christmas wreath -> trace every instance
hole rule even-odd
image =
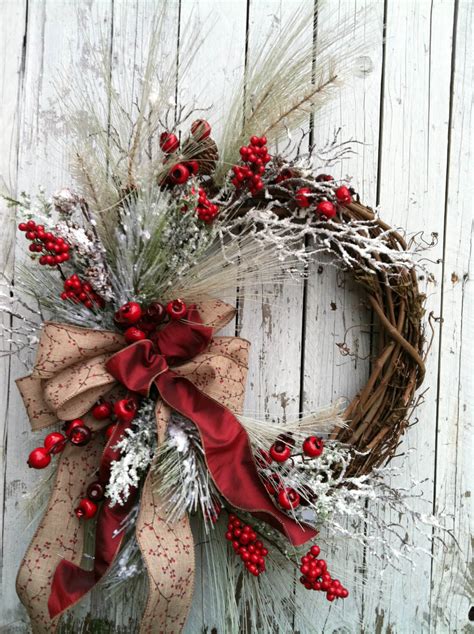
[[[290,631],[289,615],[300,597],[292,588],[296,570],[303,590],[321,592],[329,602],[347,599],[350,590],[332,572],[314,539],[326,525],[339,526],[333,516],[338,507],[357,515],[377,489],[390,496],[380,469],[393,455],[406,428],[423,375],[423,295],[419,293],[414,255],[402,236],[360,201],[355,188],[328,175],[327,165],[341,159],[347,148],[334,142],[321,159],[303,130],[294,143],[290,135],[325,98],[343,74],[330,49],[322,53],[319,74],[306,62],[312,51],[302,50],[289,60],[284,41],[277,42],[246,76],[247,88],[255,81],[250,106],[236,99],[220,144],[215,142],[208,120],[168,105],[171,82],[161,84],[158,97],[152,95],[157,58],[151,47],[149,68],[133,111],[124,110],[118,94],[110,90],[109,123],[101,122],[102,108],[90,111],[88,119],[70,117],[77,130],[74,146],[75,189],[62,189],[49,198],[11,200],[23,216],[18,226],[27,243],[32,262],[21,265],[7,308],[15,317],[14,340],[18,355],[38,346],[32,372],[17,381],[34,432],[44,430],[41,444],[28,456],[28,466],[42,470],[54,462],[56,469],[50,499],[18,573],[17,590],[37,632],[55,631],[61,616],[100,582],[118,585],[147,577],[147,598],[141,618],[141,632],[181,632],[190,607],[194,585],[194,540],[189,516],[197,517],[199,535],[206,537],[207,573],[222,607],[222,631],[265,631]],[[235,309],[221,298],[243,296],[254,283],[298,280],[308,275],[308,263],[321,255],[353,276],[380,327],[369,381],[345,408],[339,403],[289,421],[255,420],[242,414],[249,341],[217,333],[233,319]],[[86,537],[92,525],[96,526],[91,568],[81,564],[89,548]]]

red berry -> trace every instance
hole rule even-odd
[[[84,446],[90,441],[92,436],[92,432],[90,428],[86,425],[76,425],[71,429],[67,431],[67,435],[71,443],[76,446]]]
[[[349,190],[346,186],[339,186],[341,187],[337,188],[335,192],[338,202],[342,204],[349,204],[352,202],[352,198],[351,194]]]
[[[188,180],[190,176],[190,172],[188,168],[182,163],[177,163],[172,169],[169,174],[170,181],[175,184],[184,184]]]
[[[47,451],[52,454],[56,454],[60,452],[65,448],[66,440],[65,436],[59,432],[52,432],[45,437],[44,442],[44,446]]]
[[[130,344],[146,339],[146,333],[142,330],[134,326],[133,326],[125,330],[124,335],[126,342]]]
[[[26,223],[27,229],[35,229],[36,227],[36,223],[32,220],[30,220]]]
[[[28,228],[26,223],[21,223],[18,225],[18,229],[23,232],[26,232]]]
[[[269,452],[272,459],[280,463],[284,462],[291,457],[291,447],[284,443],[280,441],[276,441],[271,447]]]
[[[152,302],[147,308],[145,312],[146,318],[158,324],[164,320],[166,316],[166,311],[165,307],[162,303],[158,302]]]
[[[167,132],[163,132],[160,136],[160,148],[166,153],[171,153],[176,151],[179,147],[179,141],[176,135],[172,133]]]
[[[91,413],[95,420],[104,420],[108,418],[112,415],[113,409],[111,404],[107,402],[99,402],[92,408]]]
[[[336,208],[334,204],[330,201],[320,201],[316,207],[316,211],[319,215],[324,216],[329,219],[335,217],[337,212],[336,213]]]
[[[316,436],[310,436],[304,441],[303,446],[303,451],[307,456],[312,457],[316,457],[320,456],[323,452],[324,447],[324,443],[322,439]]]
[[[316,544],[312,546],[310,550],[311,554],[315,556],[316,557],[318,557],[320,553],[320,549],[318,545],[316,545]]]
[[[66,422],[63,428],[64,429],[67,436],[71,433],[74,428],[84,426],[84,422],[82,418],[78,418],[71,421],[67,422]]]
[[[310,196],[312,192],[310,188],[306,187],[298,189],[295,195],[295,200],[297,204],[301,208],[306,208],[310,206],[311,200]]]
[[[300,498],[298,493],[294,489],[290,488],[285,488],[280,491],[278,495],[278,502],[283,509],[288,510],[296,508],[300,503]]]
[[[190,174],[196,176],[199,171],[199,162],[195,160],[191,160],[193,161],[187,161],[185,164],[188,169],[190,173]]]
[[[116,312],[114,316],[114,320],[121,325],[130,325],[134,324],[139,321],[142,316],[142,309],[139,303],[135,302],[128,302],[121,307]]]
[[[97,505],[91,500],[85,498],[80,501],[78,506],[75,510],[76,516],[80,519],[90,519],[94,517],[97,511]]]
[[[34,240],[37,236],[36,232],[28,230],[25,235],[28,240]]]
[[[316,177],[316,181],[319,182],[325,182],[334,180],[333,176],[326,174],[321,174]]]
[[[166,307],[166,311],[171,318],[176,320],[181,319],[185,317],[187,313],[187,309],[186,305],[184,301],[180,299],[176,299],[169,302]]]
[[[97,481],[90,484],[87,489],[87,495],[90,500],[97,502],[102,500],[104,496],[104,486],[99,482]]]
[[[41,469],[45,468],[51,463],[51,458],[46,448],[42,447],[38,447],[33,450],[29,455],[27,463],[30,468]]]
[[[118,401],[114,403],[114,412],[120,422],[125,422],[130,423],[134,419],[138,409],[138,405],[136,400],[131,398],[125,398]]]
[[[191,132],[193,136],[197,141],[201,141],[210,136],[211,132],[211,128],[210,124],[206,121],[202,119],[193,122],[191,126]]]

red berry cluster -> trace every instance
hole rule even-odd
[[[171,168],[167,176],[166,182],[174,185],[183,184],[192,176],[198,175],[199,167],[199,162],[195,160],[182,161],[174,164]],[[180,144],[178,137],[173,133],[165,131],[160,136],[160,146],[163,152],[168,155],[173,154],[179,150]],[[201,142],[210,136],[211,132],[211,125],[206,121],[201,119],[193,122],[191,126],[191,135],[197,143]]]
[[[96,504],[104,499],[105,489],[100,481],[94,481],[87,487],[87,497],[81,499],[74,512],[79,519],[91,519],[96,515],[98,508],[98,504]]]
[[[139,397],[132,393],[129,397],[118,400],[114,403],[103,401],[98,401],[94,406],[91,411],[93,418],[98,421],[102,421],[113,418],[113,422],[106,427],[105,434],[107,439],[111,438],[117,428],[117,422],[122,422],[131,423],[136,416],[139,406]]]
[[[310,187],[302,187],[295,192],[295,203],[301,208],[309,208],[314,199],[316,203],[314,211],[319,216],[323,218],[330,219],[335,217],[337,213],[337,208],[335,203],[328,199],[319,197],[317,193],[313,192]],[[340,205],[346,205],[352,203],[352,196],[350,190],[345,186],[340,186],[334,192],[336,201]],[[315,179],[319,182],[333,181],[333,177],[325,174],[321,174]]]
[[[292,436],[288,434],[283,434],[277,438],[270,448],[269,452],[260,451],[260,461],[264,456],[264,461],[269,464],[273,461],[280,463],[286,462],[293,454],[295,442]],[[317,436],[310,436],[305,439],[302,445],[302,451],[304,455],[311,458],[318,457],[323,453],[324,447],[324,443],[323,439]]]
[[[50,464],[52,455],[62,452],[68,442],[77,446],[82,446],[88,443],[92,436],[92,432],[82,419],[76,419],[67,423],[65,427],[65,435],[59,432],[52,432],[45,437],[42,447],[35,448],[30,454],[27,462],[29,467],[37,469],[41,469],[45,468]]]
[[[251,194],[254,195],[263,189],[263,184],[261,176],[264,174],[266,165],[271,159],[266,146],[267,138],[263,137],[252,136],[249,145],[240,148],[240,152],[244,165],[237,165],[233,167],[234,177],[231,181],[236,188],[248,187]]]
[[[216,205],[210,202],[204,189],[200,187],[198,191],[198,203],[196,209],[197,214],[199,219],[209,224],[213,222],[219,211],[219,207]]]
[[[56,266],[70,259],[69,251],[71,246],[62,238],[53,235],[53,233],[45,231],[44,225],[37,225],[32,219],[27,222],[18,224],[18,229],[25,233],[25,237],[32,242],[28,248],[33,253],[42,253],[39,259],[40,265]]]
[[[138,302],[128,302],[119,308],[114,315],[114,320],[118,327],[124,330],[124,336],[127,343],[131,344],[144,339],[151,338],[158,326],[164,322],[167,317],[174,320],[182,319],[186,317],[188,310],[184,301],[180,299],[170,300],[166,306],[158,302],[153,302],[145,308]]]
[[[232,545],[235,551],[240,557],[248,571],[255,576],[258,576],[265,571],[265,558],[268,554],[268,551],[260,540],[257,540],[257,535],[250,525],[242,525],[242,522],[234,515],[229,516],[228,528],[225,536],[227,540],[232,542]]]
[[[89,283],[81,281],[77,274],[73,274],[64,281],[64,290],[60,296],[63,301],[69,299],[76,303],[83,303],[88,308],[92,308],[93,306],[102,308],[104,305],[104,300],[94,291]]]
[[[326,592],[326,599],[331,602],[338,598],[347,598],[350,594],[337,579],[333,579],[327,569],[327,565],[325,559],[317,559],[320,553],[320,549],[317,545],[313,545],[309,551],[301,559],[301,563],[300,570],[302,574],[300,581],[306,589]]]

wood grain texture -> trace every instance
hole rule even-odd
[[[380,634],[414,632],[469,632],[468,611],[473,602],[472,535],[473,464],[472,403],[474,395],[472,336],[474,324],[472,278],[472,50],[473,4],[468,0],[332,0],[320,5],[317,30],[329,33],[335,20],[360,18],[362,8],[372,11],[370,38],[374,43],[369,55],[359,58],[353,80],[342,90],[339,99],[314,122],[314,134],[321,145],[342,125],[341,141],[352,137],[362,142],[356,154],[346,159],[334,176],[352,175],[365,203],[381,206],[383,219],[413,232],[437,233],[437,243],[426,255],[429,274],[423,282],[428,296],[427,310],[436,317],[424,399],[414,424],[399,450],[406,454],[404,475],[391,484],[405,486],[415,479],[422,482],[423,498],[414,503],[419,512],[441,511],[458,542],[444,549],[439,540],[442,534],[427,529],[417,534],[408,522],[402,528],[427,553],[419,555],[414,572],[382,572],[376,560],[340,542],[327,554],[341,579],[360,579],[344,606],[327,606],[317,598],[308,607],[316,632],[376,632]],[[151,19],[159,0],[0,0],[0,173],[14,193],[43,186],[50,192],[68,183],[67,168],[61,143],[61,123],[50,116],[55,96],[50,84],[58,64],[94,73],[83,53],[86,39],[98,42],[103,36],[110,45],[111,66],[118,79],[142,68]],[[372,318],[351,281],[327,266],[314,265],[308,283],[282,288],[262,288],[241,302],[237,328],[253,344],[246,409],[283,419],[326,403],[339,396],[351,397],[366,381],[373,339]],[[196,53],[188,77],[177,78],[177,96],[180,103],[196,98],[201,107],[220,107],[244,73],[246,54],[250,59],[259,43],[300,3],[292,0],[175,0],[170,3],[169,46],[179,51],[179,38],[190,19],[199,18],[207,39]],[[22,499],[38,477],[24,468],[24,458],[37,441],[30,432],[12,379],[25,372],[16,361],[0,360],[2,481],[0,491],[2,543],[0,633],[30,631],[13,587],[16,569],[34,528],[26,523]],[[86,610],[118,625],[106,632],[136,632],[128,607],[106,605],[99,591],[79,609],[78,617]],[[13,269],[14,217],[2,206],[0,266],[9,278]],[[199,583],[186,632],[200,632],[213,623],[204,585]],[[294,632],[308,633],[296,614]],[[354,356],[341,354],[341,343],[345,341]],[[226,123],[217,116],[216,127]]]

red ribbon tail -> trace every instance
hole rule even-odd
[[[124,534],[124,523],[135,501],[137,490],[132,490],[124,506],[116,505],[112,507],[105,501],[99,511],[97,521],[94,566],[93,570],[85,570],[73,563],[65,559],[60,562],[54,572],[48,604],[49,613],[51,618],[56,617],[76,603],[91,590],[110,568],[120,548]],[[120,452],[111,448],[116,445],[119,437],[130,425],[126,423],[118,423],[117,428],[105,448],[99,468],[101,478],[107,481],[112,461],[118,459]]]

